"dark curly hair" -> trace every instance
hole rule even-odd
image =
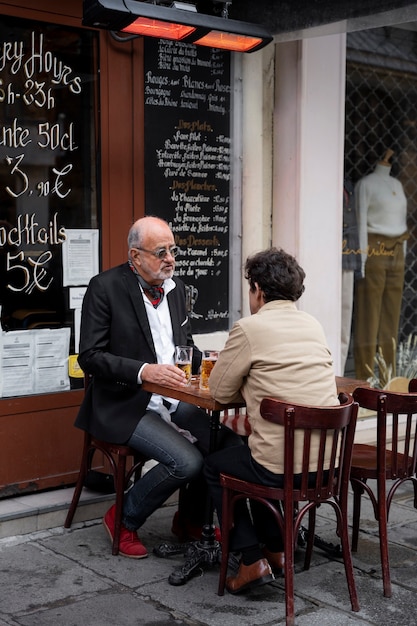
[[[264,296],[265,302],[276,300],[286,300],[297,301],[301,296],[305,288],[303,284],[305,276],[305,272],[299,265],[295,258],[281,249],[273,247],[260,252],[248,258],[245,265],[245,278],[248,280],[251,291],[255,291],[255,283],[257,283]]]

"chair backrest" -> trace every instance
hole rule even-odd
[[[417,392],[417,379],[414,378],[409,381],[408,390],[411,393]]]
[[[334,406],[310,406],[284,402],[274,398],[265,398],[261,404],[260,411],[263,418],[278,425],[283,426],[285,435],[284,456],[285,490],[289,499],[298,500],[323,501],[332,496],[338,496],[342,493],[347,498],[350,470],[358,407],[352,396],[343,393],[339,395],[340,405]],[[301,474],[293,474],[296,460],[301,460]]]
[[[414,475],[416,471],[417,455],[417,393],[405,393],[393,392],[372,388],[357,388],[352,395],[361,407],[377,412],[377,446],[378,450],[377,457],[379,467],[385,466],[386,448],[391,449],[391,479],[401,478]]]

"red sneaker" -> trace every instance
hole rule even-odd
[[[126,557],[138,559],[147,557],[148,555],[147,550],[138,537],[136,531],[128,530],[122,523],[119,544],[119,554]],[[116,508],[114,504],[106,513],[103,519],[103,524],[112,542],[114,537],[115,517],[115,512]]]
[[[174,515],[171,531],[174,535],[176,535],[181,542],[190,541],[197,541],[201,540],[203,528],[200,526],[191,523],[187,520],[182,520],[181,525],[179,518],[179,512],[177,511]],[[221,532],[219,528],[215,526],[215,540],[221,543]]]

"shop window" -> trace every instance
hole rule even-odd
[[[345,175],[354,187],[356,207],[359,219],[362,212],[367,211],[367,230],[365,251],[362,243],[359,252],[362,259],[362,275],[356,272],[351,343],[345,373],[369,379],[374,386],[383,386],[390,384],[394,378],[410,378],[417,374],[416,324],[417,276],[415,269],[417,250],[417,32],[391,27],[349,34],[347,38],[346,116]],[[376,180],[367,178],[371,174],[378,174],[378,188],[370,195],[370,186]],[[401,214],[406,205],[405,221]],[[358,251],[344,250],[352,255]],[[402,254],[406,257],[402,266]]]
[[[77,352],[79,315],[83,292],[91,276],[99,271],[99,249],[98,232],[100,220],[96,191],[97,143],[97,35],[89,31],[2,16],[0,20],[0,293],[1,318],[0,361],[0,397],[16,396],[68,390],[82,385],[75,359],[68,359]]]

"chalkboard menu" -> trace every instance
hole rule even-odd
[[[230,155],[230,107],[231,95],[230,72],[230,53],[183,43],[146,38],[145,43],[145,76],[144,87],[145,109],[145,192],[146,214],[162,217],[171,225],[180,253],[176,260],[176,274],[186,283],[193,332],[210,332],[229,329],[229,231]]]

